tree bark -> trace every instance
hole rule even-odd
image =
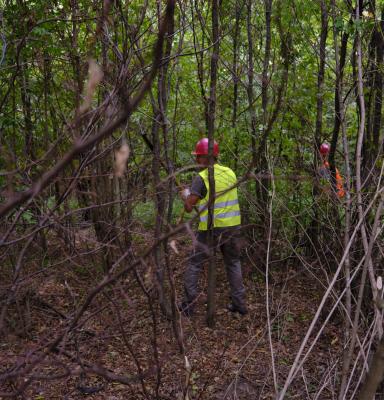
[[[256,166],[257,160],[256,135],[256,116],[254,100],[254,65],[253,42],[253,36],[251,20],[252,16],[252,0],[247,0],[247,27],[248,49],[248,71],[247,78],[248,76],[247,92],[249,112],[250,118],[251,138],[252,160],[253,165]]]
[[[321,0],[320,4],[321,12],[321,29],[319,49],[319,58],[318,65],[319,63],[317,86],[317,105],[315,127],[314,161],[314,175],[317,176],[317,167],[320,161],[318,155],[318,151],[322,138],[323,115],[324,89],[324,79],[326,55],[326,44],[328,29],[328,15],[327,6],[324,0]],[[310,227],[309,235],[311,240],[311,244],[315,249],[319,249],[319,240],[320,230],[318,196],[321,193],[315,178],[313,189],[313,202],[312,209],[313,215]],[[311,252],[312,248],[308,250]]]
[[[216,96],[217,74],[220,44],[219,39],[219,0],[212,0],[212,11],[211,16],[212,20],[212,38],[213,46],[210,65],[210,94],[208,102],[208,110],[207,121],[209,146],[209,159],[210,161],[208,169],[209,190],[208,213],[208,243],[209,253],[208,280],[208,297],[207,320],[208,327],[214,327],[215,301],[216,279],[215,252],[214,243],[214,205],[215,193],[214,162],[213,152],[214,140],[215,120],[216,104]]]
[[[238,161],[239,155],[239,146],[238,146],[240,138],[237,131],[236,127],[237,123],[238,105],[238,93],[239,83],[238,60],[239,55],[238,44],[240,28],[240,24],[241,8],[239,2],[236,2],[235,7],[235,27],[233,39],[233,60],[232,64],[233,74],[233,89],[232,112],[232,127],[234,139],[234,169],[237,170]]]

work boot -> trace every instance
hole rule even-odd
[[[248,312],[247,308],[244,306],[238,306],[232,303],[231,303],[227,305],[227,310],[233,313],[237,313],[236,312],[243,316],[244,314],[245,316]]]
[[[190,317],[193,315],[193,307],[191,303],[184,301],[182,303],[178,304],[178,309],[184,316],[189,318]]]

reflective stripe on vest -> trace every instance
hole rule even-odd
[[[213,208],[214,213],[213,218],[213,227],[227,227],[240,225],[241,220],[239,204],[237,192],[237,188],[228,189],[236,184],[236,176],[231,169],[215,163],[214,167],[215,189],[215,202]],[[200,221],[198,229],[201,230],[207,230],[208,214],[209,185],[208,178],[208,168],[199,173],[204,182],[207,189],[207,195],[198,203],[200,214]]]
[[[215,220],[217,218],[228,218],[238,216],[240,216],[240,211],[231,211],[233,212],[229,212],[217,214],[214,215]],[[207,222],[208,220],[208,216],[204,216],[200,218],[200,221]]]
[[[214,207],[214,209],[223,208],[229,207],[229,206],[238,204],[238,199],[234,199],[236,200],[232,200],[223,202],[215,202]],[[200,205],[199,207],[199,211],[205,210],[203,209],[207,207],[207,204],[203,205]]]

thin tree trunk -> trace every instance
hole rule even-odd
[[[318,81],[317,84],[317,110],[316,115],[315,138],[315,143],[316,147],[315,152],[315,156],[317,159],[317,152],[322,139],[323,112],[324,90],[324,75],[325,71],[326,49],[326,42],[328,30],[328,15],[327,6],[325,0],[321,0],[320,4],[321,10],[321,32],[320,36],[319,59]]]
[[[238,43],[240,27],[240,18],[241,10],[239,2],[236,2],[235,7],[235,28],[233,40],[233,61],[232,65],[233,73],[233,90],[232,121],[232,125],[233,135],[235,139],[234,144],[234,166],[235,170],[237,170],[239,154],[239,136],[236,127],[237,123],[238,93],[239,80],[238,67],[238,60],[239,54],[238,47]]]
[[[81,61],[79,53],[78,38],[79,29],[77,19],[79,11],[78,0],[70,0],[70,4],[72,11],[72,23],[71,42],[70,55],[73,73],[73,78],[76,83],[75,100],[75,109],[77,113],[80,106],[81,99],[81,95],[83,90],[83,82],[81,70]]]
[[[328,15],[327,6],[324,0],[322,0],[320,4],[321,12],[321,28],[319,54],[319,68],[317,76],[317,101],[315,129],[314,164],[314,173],[316,176],[316,170],[319,163],[318,149],[323,138],[323,114],[324,92],[324,82],[325,62],[326,56],[325,52],[327,39],[328,27]],[[320,193],[320,189],[316,181],[314,179],[312,213],[313,213],[309,236],[311,245],[313,246],[314,250],[319,248],[319,237],[320,233],[318,197]],[[308,250],[312,253],[311,249]]]
[[[249,112],[250,116],[251,128],[251,137],[252,159],[253,165],[256,165],[257,159],[256,136],[256,117],[254,101],[254,91],[253,87],[254,83],[254,66],[253,43],[253,36],[251,20],[252,16],[252,0],[247,0],[247,27],[248,49],[248,79],[247,92]]]
[[[343,103],[343,98],[338,97],[343,94],[339,92],[339,81],[343,81],[344,72],[344,68],[346,60],[347,47],[349,36],[345,31],[342,35],[341,44],[339,54],[339,64],[338,73],[336,74],[335,91],[335,115],[334,124],[331,142],[331,146],[329,156],[329,162],[331,166],[335,166],[335,156],[338,139],[340,128],[341,123],[340,108]]]
[[[336,13],[336,9],[335,0],[332,0],[333,33],[335,53],[336,69],[336,79],[335,98],[338,102],[338,104],[335,103],[335,124],[334,133],[339,131],[339,127],[341,126],[344,153],[346,185],[345,220],[345,224],[343,242],[344,252],[347,247],[350,240],[351,220],[351,177],[350,164],[349,147],[346,133],[345,116],[343,100],[343,71],[345,60],[346,48],[347,40],[343,34],[340,54],[338,42],[338,37],[335,25]],[[344,343],[348,345],[350,338],[350,322],[352,318],[352,297],[350,284],[351,274],[351,266],[349,254],[348,253],[345,259],[344,269],[345,283],[347,287],[345,298],[345,306],[344,333]],[[346,347],[343,353],[343,360],[342,375],[349,373],[346,369],[348,365],[348,352]]]
[[[272,4],[272,0],[264,0],[265,24],[265,40],[264,55],[262,77],[262,86],[261,90],[262,106],[262,115],[263,129],[260,144],[258,149],[259,163],[259,170],[263,172],[268,169],[267,151],[268,121],[268,105],[269,101],[268,90],[270,82],[269,71],[271,55],[271,45],[272,41],[271,28]],[[267,211],[267,203],[268,189],[270,183],[268,179],[260,179],[256,185],[256,193],[259,199],[260,205],[262,212],[261,214],[263,222],[265,235],[267,231],[267,223],[266,218],[268,214]]]
[[[374,233],[371,238],[371,243],[368,243],[367,235],[364,222],[360,229],[364,250],[366,254],[366,258],[364,264],[360,284],[359,291],[353,324],[350,345],[349,343],[348,354],[343,365],[342,379],[340,387],[339,398],[340,400],[344,399],[347,390],[348,374],[357,337],[358,324],[360,316],[360,312],[362,303],[365,284],[367,273],[370,279],[372,292],[374,300],[377,296],[377,291],[371,255],[372,250]],[[357,66],[357,85],[360,116],[356,153],[356,186],[357,204],[359,219],[364,219],[364,215],[362,191],[362,176],[361,172],[362,162],[362,148],[364,137],[364,132],[366,120],[366,114],[363,85],[362,53],[362,49],[360,33],[356,33],[356,48],[357,52],[356,56]],[[375,307],[375,315],[377,322],[379,337],[382,335],[381,316],[381,312]],[[360,22],[360,1],[356,0],[356,12],[355,21]]]
[[[362,183],[362,149],[364,138],[364,132],[366,112],[364,98],[363,78],[362,59],[362,50],[360,33],[357,33],[357,70],[358,78],[357,82],[360,111],[360,121],[357,141],[356,154],[356,183],[357,205],[359,217],[362,218],[364,214],[364,208],[363,210],[364,203],[362,191],[363,188]],[[371,282],[371,286],[374,299],[377,294],[376,281],[373,269],[372,259],[368,264],[368,271]],[[368,242],[365,224],[362,224],[361,228],[361,232],[365,253],[368,249]],[[360,14],[359,1],[357,1],[356,10],[356,20],[360,21]],[[382,328],[379,327],[379,334],[382,335]]]
[[[196,30],[195,21],[196,13],[199,17],[198,18],[201,24],[202,31],[204,28],[203,23],[201,19],[199,10],[198,9],[198,2],[191,1],[192,24],[191,25],[193,33],[193,40],[195,53],[195,57],[197,65],[197,74],[200,90],[201,96],[203,100],[204,108],[204,113],[206,129],[207,131],[209,130],[208,125],[209,121],[208,112],[208,104],[209,102],[207,98],[205,86],[204,53],[204,51],[198,51],[204,48],[204,34],[202,34],[202,40],[200,45],[198,39]]]
[[[372,135],[372,142],[369,167],[373,167],[375,161],[379,156],[381,151],[379,144],[380,133],[382,122],[382,112],[383,90],[383,72],[384,62],[383,64],[384,56],[384,7],[382,7],[381,14],[381,21],[376,23],[380,25],[376,30],[376,58],[375,81],[374,85],[376,89],[373,120]]]
[[[215,187],[213,159],[214,134],[215,124],[216,100],[217,71],[218,67],[219,49],[220,45],[219,40],[219,0],[212,0],[212,36],[213,46],[210,67],[210,96],[208,102],[208,110],[207,121],[209,145],[209,155],[210,163],[208,169],[209,190],[208,213],[208,243],[209,253],[208,280],[208,294],[207,323],[211,329],[214,325],[215,303],[216,277],[215,255],[214,242],[214,207]]]
[[[267,122],[268,115],[267,117],[268,98],[269,76],[268,72],[269,68],[271,49],[271,24],[272,4],[272,0],[264,0],[265,16],[265,42],[264,55],[262,77],[262,100],[263,122],[264,129],[265,129]]]
[[[23,110],[24,120],[25,142],[24,152],[27,159],[31,160],[35,160],[34,149],[34,129],[32,121],[32,110],[30,93],[29,82],[29,78],[27,68],[24,64],[21,68],[21,97]]]
[[[321,12],[321,29],[319,51],[319,65],[317,87],[317,107],[315,127],[314,166],[314,174],[316,174],[316,169],[319,163],[318,151],[322,137],[323,116],[324,86],[324,79],[326,55],[326,42],[328,30],[328,17],[327,6],[324,0],[322,0],[320,4]],[[319,211],[318,198],[320,191],[315,179],[313,190],[313,198],[312,211],[313,215],[311,223],[309,236],[314,250],[319,248],[319,234],[320,236]],[[312,253],[311,249],[308,250]]]

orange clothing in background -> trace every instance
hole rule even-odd
[[[340,198],[344,197],[345,193],[343,183],[343,179],[338,169],[336,167],[335,169],[335,173],[336,189],[336,193],[339,198]],[[330,173],[330,166],[328,161],[324,161],[323,164],[323,168],[327,169]]]

